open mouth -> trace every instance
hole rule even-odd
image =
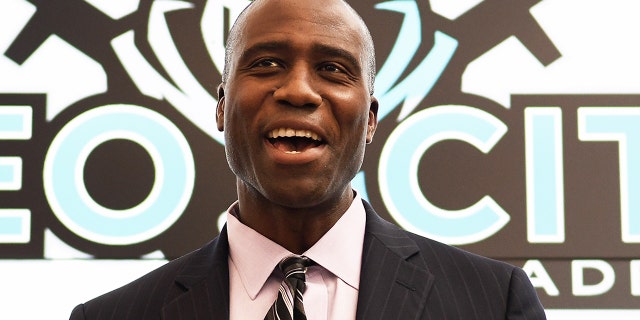
[[[322,138],[320,138],[318,134],[308,130],[298,130],[290,128],[278,128],[269,132],[267,136],[268,141],[277,149],[288,154],[297,154],[324,144]]]

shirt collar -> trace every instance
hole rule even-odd
[[[264,284],[273,271],[275,266],[285,257],[291,254],[289,251],[239,221],[231,212],[237,209],[237,200],[229,209],[227,213],[227,227],[229,246],[229,257],[235,265],[244,287],[251,299],[255,299]]]
[[[366,220],[365,208],[360,197],[357,193],[350,207],[329,231],[308,250],[304,254],[321,266],[335,275],[347,284],[357,290],[359,285],[362,252]]]
[[[329,231],[304,254],[353,288],[358,289],[361,264],[362,250],[366,220],[365,210],[360,197],[357,193],[350,207]],[[227,229],[228,233],[230,258],[237,268],[241,280],[246,291],[251,299],[255,299],[276,266],[283,258],[292,254],[286,249],[240,222],[231,212],[237,209],[237,201],[227,209]]]

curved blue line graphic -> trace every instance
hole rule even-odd
[[[422,40],[421,27],[421,19],[416,2],[402,1],[392,1],[378,4],[374,8],[403,13],[405,16],[393,49],[377,75],[375,90],[379,95],[380,107],[378,111],[378,119],[381,120],[398,106],[404,103],[398,118],[399,122],[412,112],[431,90],[446,68],[457,48],[459,42],[454,38],[440,31],[436,31],[434,35],[434,46],[412,73],[399,83],[397,83],[402,74],[415,54]]]
[[[469,207],[458,210],[448,210],[437,207],[423,195],[419,185],[417,174],[419,161],[432,145],[445,140],[457,140],[469,143],[484,153],[488,153],[507,131],[506,125],[490,114],[475,108],[464,106],[439,106],[423,110],[413,115],[399,125],[390,136],[382,151],[379,170],[380,189],[382,198],[389,212],[397,223],[407,230],[451,244],[466,244],[480,241],[496,233],[510,220],[509,215],[488,195]]]

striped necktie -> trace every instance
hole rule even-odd
[[[305,273],[307,268],[310,264],[310,259],[305,256],[296,256],[285,257],[278,265],[285,277],[279,288],[278,296],[265,317],[265,320],[306,320],[306,317],[303,305],[303,294],[305,290]]]

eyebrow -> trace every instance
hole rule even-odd
[[[287,42],[281,41],[270,41],[268,42],[263,42],[255,44],[252,46],[241,52],[238,61],[243,61],[249,57],[251,57],[261,52],[267,52],[282,51],[290,49],[290,46],[285,43]]]
[[[354,67],[359,74],[362,68],[360,63],[357,58],[348,51],[338,47],[328,45],[320,44],[315,44],[311,47],[314,52],[318,52],[324,55],[331,56],[336,56],[347,61]]]
[[[294,50],[291,45],[291,44],[286,41],[269,41],[265,42],[257,43],[243,51],[239,57],[239,61],[243,61],[249,57],[251,57],[261,52],[269,52],[290,51]],[[353,66],[355,67],[357,72],[361,71],[362,67],[358,59],[348,51],[338,47],[329,45],[316,43],[312,45],[311,50],[315,53],[320,53],[318,54],[334,57],[338,57],[345,60]]]

